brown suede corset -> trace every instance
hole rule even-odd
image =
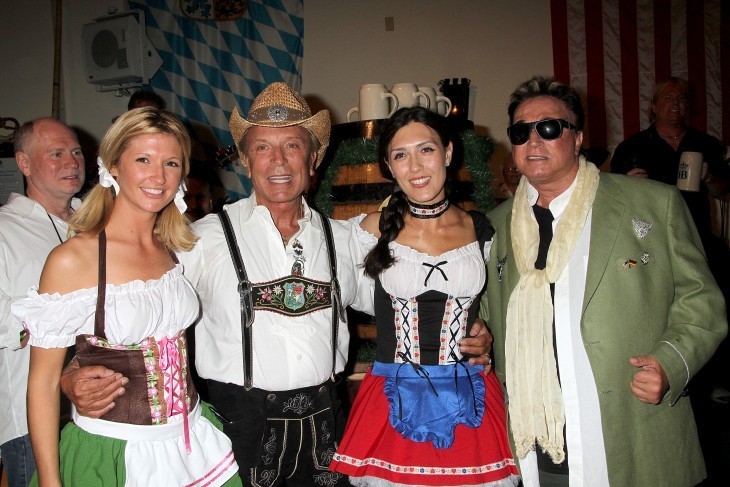
[[[94,335],[79,335],[76,340],[76,357],[80,366],[100,365],[124,375],[129,381],[125,388],[125,394],[115,399],[115,407],[101,418],[108,421],[131,424],[144,425],[163,424],[167,422],[170,405],[165,400],[165,380],[163,369],[170,370],[160,365],[173,360],[179,363],[173,369],[175,377],[168,377],[168,382],[179,382],[180,399],[186,402],[185,410],[189,412],[198,403],[198,396],[188,369],[187,343],[183,329],[176,337],[158,341],[151,337],[137,344],[123,346],[108,344],[104,329],[105,322],[106,258],[106,242],[105,231],[99,233],[99,272],[98,291]],[[168,393],[168,400],[173,401],[173,395]],[[172,258],[178,263],[174,253]]]

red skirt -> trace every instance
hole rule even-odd
[[[518,472],[511,453],[506,431],[506,410],[502,389],[494,373],[483,375],[486,383],[485,410],[481,426],[473,429],[461,424],[456,426],[454,443],[449,449],[436,449],[431,441],[415,442],[404,438],[389,423],[389,403],[383,391],[385,378],[368,372],[363,380],[353,406],[343,439],[330,465],[330,470],[354,477],[376,477],[396,484],[449,486],[486,485],[496,482],[502,485],[518,485]]]

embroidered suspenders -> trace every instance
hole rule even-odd
[[[240,300],[241,330],[242,336],[244,383],[244,388],[249,391],[253,386],[252,378],[253,374],[252,347],[252,327],[256,307],[286,314],[285,310],[276,310],[276,303],[271,304],[271,298],[265,306],[261,298],[255,301],[262,306],[255,305],[254,289],[263,290],[263,286],[254,286],[248,278],[229,216],[225,210],[218,214],[221,221],[229,251],[231,255],[238,279],[238,289]],[[345,312],[341,302],[340,287],[337,275],[337,266],[333,235],[330,222],[327,217],[318,213],[322,223],[330,265],[331,282],[325,286],[329,288],[332,311],[332,368],[331,377],[334,381],[336,362],[339,320]],[[314,307],[309,307],[303,312],[310,312],[322,308],[322,303],[314,303]],[[305,306],[301,303],[295,304],[289,309],[297,309]],[[267,285],[267,290],[279,281],[278,280]]]

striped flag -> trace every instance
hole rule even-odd
[[[676,76],[688,80],[690,88],[689,124],[722,140],[726,146],[730,143],[730,0],[551,0],[554,71],[557,80],[572,84],[583,97],[586,114],[585,146],[612,150],[626,138],[649,126],[648,109],[653,88],[656,83],[670,76]]]
[[[235,105],[241,113],[247,113],[254,98],[271,82],[284,81],[298,91],[301,86],[301,73],[303,49],[303,0],[297,0],[151,0],[128,0],[128,8],[145,11],[147,34],[163,60],[163,66],[150,82],[150,86],[165,99],[168,109],[176,113],[192,127],[193,137],[204,149],[207,157],[212,157],[217,147],[225,147],[233,143],[228,127],[228,120]],[[251,184],[240,164],[224,166],[219,173],[230,200],[234,201],[250,194]]]

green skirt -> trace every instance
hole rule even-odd
[[[89,433],[73,423],[69,423],[62,430],[59,448],[60,454],[60,471],[62,484],[66,486],[92,486],[96,487],[119,486],[149,486],[149,481],[142,478],[135,479],[134,471],[128,475],[125,457],[125,450],[127,446],[127,441]],[[222,425],[211,411],[209,405],[201,401],[201,416],[206,419],[222,432]],[[236,473],[222,485],[227,487],[242,486],[241,477]],[[36,473],[29,485],[35,487],[39,485]],[[168,469],[168,465],[158,465],[162,469]],[[176,485],[171,476],[170,486]],[[129,475],[130,482],[126,483]]]

